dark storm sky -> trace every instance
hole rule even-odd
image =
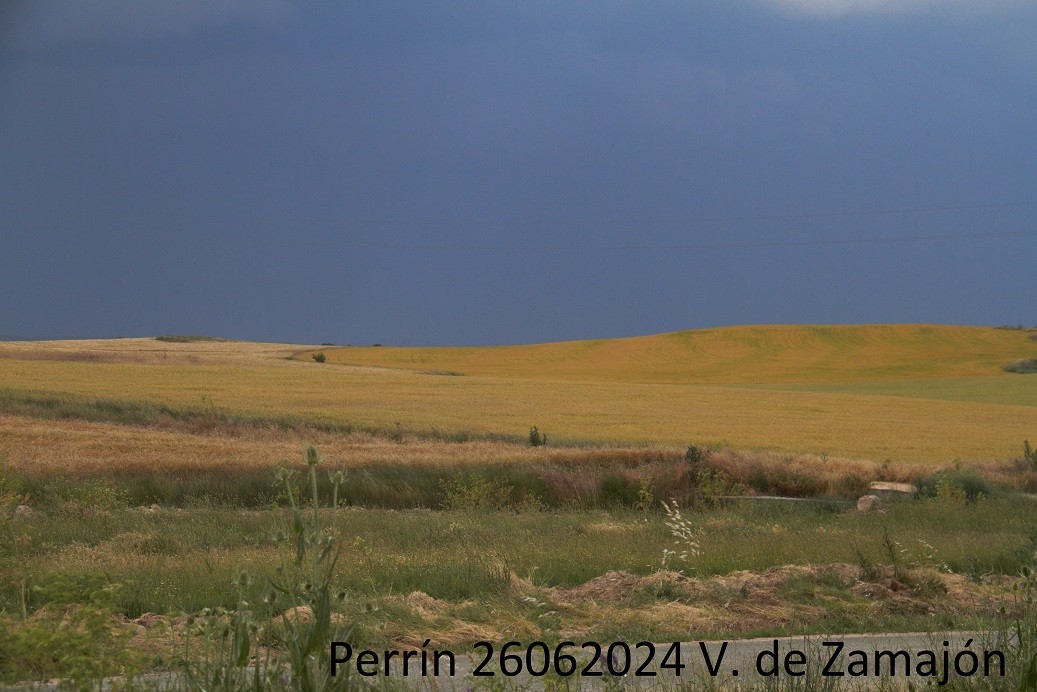
[[[33,338],[184,333],[299,342],[426,344],[490,344],[631,335],[728,324],[860,322],[1037,323],[1037,3],[984,0],[760,0],[700,2],[293,3],[279,1],[5,2],[0,10],[0,336]]]

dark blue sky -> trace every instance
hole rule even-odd
[[[713,2],[291,3],[277,0],[37,3],[5,1],[0,14],[0,335],[32,337],[118,336],[185,332],[304,343],[487,344],[630,335],[730,324],[792,322],[1037,323],[1037,4],[983,0],[756,0]]]

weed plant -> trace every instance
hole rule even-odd
[[[305,692],[351,688],[348,673],[331,677],[330,642],[347,639],[352,629],[332,607],[345,599],[345,592],[334,593],[332,583],[341,553],[337,532],[338,492],[343,480],[341,471],[333,475],[330,513],[321,511],[317,478],[318,454],[312,446],[305,452],[311,499],[306,507],[297,495],[288,470],[278,470],[290,505],[290,527],[275,537],[282,546],[282,560],[274,575],[266,575],[268,590],[261,604],[254,605],[247,600],[252,578],[247,571],[240,572],[235,584],[239,595],[234,609],[204,610],[193,618],[184,648],[185,680],[191,690],[287,689]]]

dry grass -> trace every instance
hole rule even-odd
[[[954,617],[992,615],[1003,604],[1010,605],[1011,580],[970,581],[963,577],[920,568],[910,574],[927,588],[916,588],[884,575],[868,579],[857,565],[840,563],[821,565],[791,565],[776,567],[760,572],[746,571],[700,579],[664,571],[642,576],[614,570],[572,588],[539,587],[524,579],[512,578],[512,597],[525,596],[543,604],[556,617],[561,636],[579,640],[604,632],[646,631],[680,638],[685,632],[745,635],[793,628],[808,629],[823,621],[866,614],[874,618],[895,615],[943,613]],[[501,641],[517,636],[515,626],[528,638],[543,636],[543,618],[533,611],[517,622],[514,610],[510,618],[494,613],[491,621],[467,622],[473,611],[471,602],[456,603],[433,598],[420,591],[405,596],[389,596],[385,602],[406,609],[421,622],[420,636],[400,622],[389,625],[390,640],[405,646],[421,646],[421,639],[434,631],[436,644],[470,644],[474,632],[492,631],[491,641]]]
[[[527,445],[495,441],[450,442],[404,436],[398,440],[361,433],[345,435],[315,430],[227,425],[196,431],[190,423],[158,427],[0,414],[0,463],[23,480],[24,488],[36,500],[47,497],[56,482],[59,495],[71,492],[61,478],[100,482],[126,492],[130,504],[181,504],[209,500],[249,507],[266,506],[278,496],[272,478],[275,466],[298,467],[299,449],[317,443],[328,468],[360,470],[348,485],[348,502],[367,507],[439,507],[449,503],[450,492],[476,492],[479,481],[488,492],[498,488],[507,507],[524,507],[530,500],[552,507],[636,506],[641,487],[657,498],[676,498],[685,503],[701,500],[698,484],[699,470],[717,471],[734,486],[732,491],[806,498],[853,499],[866,492],[870,481],[917,482],[949,468],[947,463],[868,460],[728,449],[711,450],[698,468],[685,462],[682,448],[602,446],[533,448]],[[1037,489],[1037,469],[1020,459],[1009,462],[962,465],[960,471],[974,473],[1001,488],[1031,492]]]
[[[365,598],[373,608],[347,607],[345,613],[332,613],[332,620],[356,622],[364,633],[375,632],[378,642],[395,649],[421,649],[426,639],[432,647],[463,650],[477,641],[534,640],[538,639],[607,640],[617,632],[666,640],[684,640],[690,631],[703,638],[752,636],[767,633],[838,631],[846,627],[843,621],[857,618],[876,627],[883,622],[910,627],[937,612],[944,618],[969,623],[992,619],[1002,604],[1012,609],[1011,588],[1019,579],[991,579],[976,581],[923,568],[909,573],[924,588],[905,584],[885,575],[866,577],[856,565],[840,563],[825,565],[787,565],[760,572],[742,571],[727,575],[698,579],[663,571],[643,576],[614,570],[568,590],[539,586],[512,574],[509,594],[481,603],[434,598],[421,591]],[[120,614],[109,615],[109,627],[128,636],[127,645],[143,668],[158,667],[182,646],[187,632],[187,615],[148,613],[133,618]],[[24,621],[10,623],[17,629],[52,625],[54,618],[50,609],[44,607]],[[312,618],[308,606],[287,610],[280,618]]]
[[[467,375],[543,380],[722,384],[845,382],[937,377],[998,376],[1004,363],[1037,354],[1037,349],[1025,331],[938,325],[834,325],[830,326],[766,325],[695,330],[632,338],[577,341],[517,346],[452,348],[349,347],[320,349],[331,363],[456,372]],[[309,359],[309,352],[298,357]]]
[[[186,471],[206,469],[272,469],[279,463],[295,463],[306,444],[317,444],[328,465],[339,469],[381,465],[406,466],[434,463],[447,466],[519,464],[592,464],[607,461],[638,465],[657,457],[679,458],[678,450],[613,447],[540,447],[491,441],[449,442],[404,436],[400,441],[359,433],[346,436],[313,430],[291,430],[230,426],[194,433],[188,426],[161,428],[72,420],[55,420],[0,414],[0,450],[12,468],[21,471],[83,475],[107,474],[111,472]]]

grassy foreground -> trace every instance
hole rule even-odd
[[[856,515],[808,505],[743,504],[686,511],[676,520],[685,532],[674,532],[674,518],[649,507],[642,511],[486,511],[472,508],[443,511],[339,510],[335,520],[327,509],[299,515],[305,524],[324,525],[342,550],[328,574],[327,593],[338,594],[329,621],[350,624],[350,640],[374,646],[421,647],[424,640],[462,650],[477,640],[646,639],[660,641],[798,633],[977,628],[996,624],[1001,607],[1011,607],[1012,576],[1034,559],[1033,501],[1017,496],[968,502],[961,496],[943,494],[933,499],[892,505],[885,515]],[[185,510],[125,508],[112,494],[97,492],[71,501],[40,502],[31,515],[6,513],[0,555],[0,681],[54,675],[87,676],[92,669],[81,657],[104,663],[107,674],[182,666],[185,640],[203,635],[188,613],[210,612],[232,630],[242,608],[270,610],[271,625],[301,611],[291,601],[268,599],[286,556],[282,535],[293,523],[286,508],[246,512],[216,507]],[[88,634],[80,641],[66,634],[59,645],[45,637],[63,619]],[[40,646],[55,646],[47,660],[35,654]]]

